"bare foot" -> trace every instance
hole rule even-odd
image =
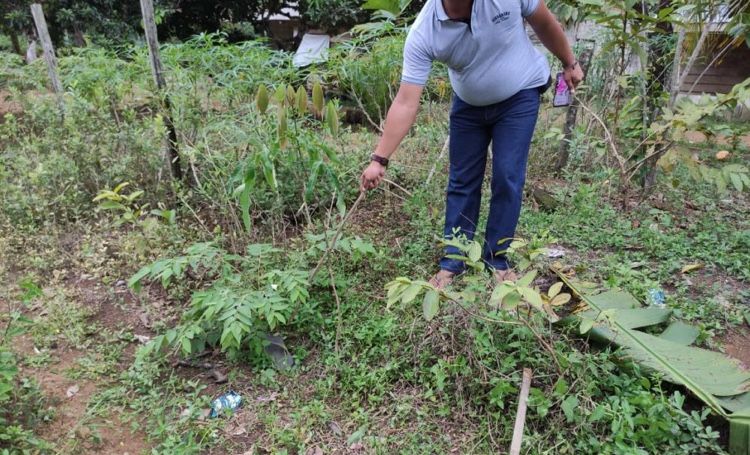
[[[456,274],[452,272],[445,270],[441,270],[430,279],[429,283],[437,289],[441,290],[445,288],[451,284],[453,279]]]
[[[498,284],[501,284],[506,281],[515,282],[519,279],[515,272],[511,269],[504,270],[497,270],[493,273]]]

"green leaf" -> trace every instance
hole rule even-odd
[[[276,89],[274,93],[274,98],[281,107],[283,107],[285,103],[284,103],[286,96],[286,89],[283,85],[279,85]]]
[[[334,104],[331,100],[327,105],[325,117],[325,121],[327,126],[329,130],[334,136],[338,134],[339,128],[339,122],[338,113]]]
[[[147,266],[144,266],[134,275],[129,279],[128,283],[128,287],[132,288],[137,291],[140,290],[141,280],[148,275],[151,271],[151,267]]]
[[[567,304],[571,299],[571,295],[567,293],[557,294],[550,302],[550,305],[555,306],[561,306]]]
[[[128,182],[122,182],[122,183],[118,185],[112,190],[115,194],[119,194],[122,189],[131,184]]]
[[[519,287],[526,287],[530,286],[530,285],[536,276],[537,275],[537,271],[536,270],[532,270],[524,275],[521,279],[518,280],[517,285]]]
[[[351,445],[356,443],[362,440],[362,439],[365,435],[367,430],[367,426],[363,425],[347,439],[347,445]]]
[[[192,345],[191,344],[190,339],[186,338],[187,337],[182,337],[180,341],[181,342],[181,346],[182,352],[186,355],[192,354],[191,353],[191,349]]]
[[[606,415],[606,411],[605,407],[600,404],[596,406],[596,407],[589,417],[588,421],[592,423],[596,422],[600,420]]]
[[[387,295],[386,297],[387,301],[387,305],[389,306],[399,300],[403,290],[406,285],[403,283],[395,280],[390,282],[385,285],[385,289],[387,290]]]
[[[527,288],[519,287],[518,290],[527,302],[531,305],[538,310],[543,310],[543,301],[540,294],[535,290],[531,288],[525,287]]]
[[[482,251],[482,245],[478,242],[472,242],[469,247],[468,254],[469,260],[473,262],[477,262],[481,259]]]
[[[602,326],[595,330],[605,339],[623,348],[623,353],[649,371],[658,371],[666,380],[683,385],[720,415],[726,418],[727,414],[717,397],[724,397],[741,394],[747,390],[747,386],[750,382],[750,373],[742,371],[734,362],[722,354],[690,346],[686,346],[633,329],[620,322],[617,313],[610,318],[614,331]],[[554,270],[566,285],[580,295],[583,301],[595,311],[602,312],[603,308],[597,305],[598,300],[577,289],[573,281],[558,270]],[[616,308],[630,305],[633,297],[625,294],[622,302],[613,302],[611,291],[606,301]],[[593,326],[593,321],[587,324]]]
[[[317,116],[321,116],[323,112],[324,106],[324,96],[323,89],[319,81],[316,81],[313,86],[312,95],[312,103],[314,112]]]
[[[508,293],[502,300],[502,307],[507,310],[511,310],[517,307],[521,300],[521,295],[518,291],[514,289],[513,292]]]
[[[394,15],[398,15],[401,11],[400,5],[398,0],[367,0],[361,7],[362,9],[371,10],[383,10],[388,12]]]
[[[421,285],[416,283],[412,283],[404,292],[401,297],[402,303],[407,304],[413,301],[422,289]]]
[[[278,114],[277,125],[277,137],[279,145],[282,149],[286,146],[287,140],[287,115],[286,108],[281,108]]]
[[[579,328],[579,333],[582,335],[587,333],[593,328],[595,320],[586,318],[582,319]]]
[[[489,303],[494,306],[500,306],[502,302],[506,295],[515,289],[514,285],[509,282],[505,282],[495,286],[491,295]]]
[[[742,191],[743,187],[743,185],[742,180],[738,174],[734,173],[730,173],[729,175],[731,183],[737,191]]]
[[[549,289],[547,293],[549,298],[552,299],[559,294],[563,286],[563,282],[559,282],[554,284],[549,288]]]
[[[684,346],[689,346],[696,340],[700,332],[697,328],[679,321],[675,321],[669,325],[665,331],[659,335],[660,338],[680,344]]]
[[[593,301],[594,307],[601,310],[612,309],[624,309],[637,308],[641,307],[640,303],[628,292],[611,290],[600,294],[594,295],[587,295],[587,299]],[[574,292],[577,295],[581,296],[580,292],[584,292],[579,285]]]
[[[309,176],[307,181],[306,186],[304,197],[305,201],[308,202],[311,200],[314,192],[316,183],[322,168],[325,164],[321,161],[316,161],[310,169]]]
[[[575,421],[578,405],[579,407],[579,400],[574,396],[569,396],[562,402],[561,407],[566,417],[567,422],[570,423]]]
[[[123,211],[128,210],[126,206],[118,202],[111,200],[106,200],[98,205],[100,208],[106,210],[119,210]]]
[[[667,321],[672,314],[672,310],[660,308],[646,307],[648,308],[626,309],[611,309],[600,311],[593,309],[580,313],[581,317],[596,319],[600,313],[606,313],[611,318],[616,319],[620,325],[629,329],[633,329],[661,324]]]
[[[261,155],[262,162],[263,172],[266,182],[272,189],[276,190],[278,187],[278,183],[276,177],[276,170],[274,165],[270,158],[265,154]]]
[[[296,108],[300,114],[305,114],[307,111],[308,98],[307,93],[304,87],[300,86],[297,91],[296,96]]]
[[[263,83],[258,88],[256,96],[256,106],[261,114],[265,113],[268,107],[269,99],[267,88]]]
[[[431,321],[438,312],[439,310],[439,293],[435,290],[430,290],[425,293],[423,301],[423,312],[424,316],[427,321]]]
[[[288,106],[293,107],[295,103],[296,99],[296,92],[293,86],[290,84],[291,85],[287,85],[286,90],[286,100],[285,100]]]

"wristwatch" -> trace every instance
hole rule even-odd
[[[370,155],[370,160],[373,161],[377,162],[383,166],[383,167],[387,167],[389,163],[389,159],[378,155],[374,153]]]
[[[566,66],[564,66],[564,70],[573,69],[579,64],[578,60],[573,60],[575,61],[571,64]]]

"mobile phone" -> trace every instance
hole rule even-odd
[[[572,97],[570,89],[563,76],[563,72],[558,72],[556,78],[555,85],[555,89],[553,99],[553,107],[558,107],[569,106],[572,102]]]

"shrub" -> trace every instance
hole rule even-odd
[[[347,29],[356,24],[366,19],[370,13],[360,8],[363,0],[302,0],[299,5],[300,12],[304,20],[308,25],[325,29],[331,32],[335,32]]]

